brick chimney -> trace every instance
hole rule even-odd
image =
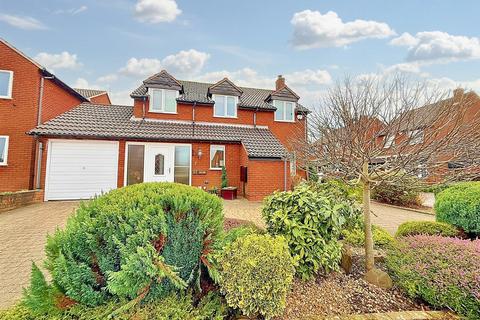
[[[280,90],[281,89],[284,87],[285,87],[285,79],[282,75],[278,75],[278,77],[276,81],[276,90]]]
[[[456,98],[461,98],[464,94],[464,89],[462,88],[458,88],[453,90],[453,97]]]

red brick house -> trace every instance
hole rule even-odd
[[[133,106],[106,105],[85,103],[31,130],[29,134],[40,136],[45,146],[39,171],[40,185],[45,189],[45,200],[75,199],[88,198],[103,191],[135,183],[153,181],[172,181],[201,187],[207,190],[220,187],[222,166],[225,166],[230,186],[237,187],[239,194],[251,200],[259,200],[276,190],[282,190],[290,187],[292,174],[296,174],[296,166],[292,155],[288,151],[291,136],[305,133],[305,126],[308,110],[298,103],[299,98],[285,83],[285,79],[279,75],[273,90],[239,87],[226,78],[214,83],[205,83],[177,80],[164,70],[145,80],[132,94]],[[246,168],[247,175],[241,175],[241,167]]]
[[[111,102],[108,94],[107,91],[102,90],[98,90],[81,88],[74,88],[75,92],[76,91],[91,102],[91,103],[98,104],[107,104],[105,105],[111,104]]]
[[[42,146],[38,141],[38,137],[25,134],[32,128],[53,118],[79,104],[88,100],[68,86],[54,75],[4,40],[0,38],[0,108],[3,112],[0,112],[0,192],[35,189],[40,186],[34,184],[35,164],[37,157]]]

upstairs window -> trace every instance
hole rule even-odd
[[[9,136],[0,136],[0,166],[4,166],[7,165],[8,151]]]
[[[409,132],[409,144],[412,145],[420,144],[424,142],[424,131],[420,129],[418,130],[414,130]]]
[[[387,149],[393,146],[395,141],[395,136],[391,135],[389,136],[385,136],[385,141],[384,148]]]
[[[286,101],[275,100],[274,99],[273,104],[276,108],[275,115],[275,121],[295,122],[294,121],[294,113],[295,103]]]
[[[149,111],[159,113],[177,113],[177,102],[176,100],[178,96],[178,91],[173,90],[161,89],[155,89],[151,88],[149,96],[150,96],[150,104]]]
[[[214,115],[215,117],[219,117],[236,118],[237,116],[237,110],[238,98],[235,96],[217,95],[213,95],[214,105]]]
[[[12,97],[13,74],[13,71],[4,70],[0,70],[0,98],[7,99],[11,99]]]

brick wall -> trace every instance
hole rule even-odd
[[[25,206],[31,204],[43,201],[43,190],[30,190],[26,191],[21,191],[9,193],[0,194],[0,213],[6,211]]]
[[[106,93],[104,94],[103,94],[90,98],[90,100],[92,103],[101,104],[111,104],[111,102],[108,94]]]
[[[33,186],[35,143],[33,137],[24,134],[37,125],[37,113],[40,79],[41,75],[37,66],[2,42],[0,42],[0,69],[14,71],[13,82],[12,99],[0,99],[0,135],[9,135],[8,165],[0,167],[0,192],[7,191],[30,190]],[[80,102],[55,84],[46,79],[44,95],[44,120],[51,116],[57,115]]]
[[[253,201],[259,201],[273,192],[277,190],[284,190],[284,161],[276,160],[277,161],[267,160],[255,160],[249,159],[248,164],[248,178],[246,199]],[[289,164],[287,161],[287,188],[289,188],[291,181],[289,170]]]

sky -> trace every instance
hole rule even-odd
[[[399,72],[444,89],[451,89],[460,86],[480,92],[480,30],[477,26],[480,0],[411,0],[395,1],[375,0],[295,1],[159,0],[0,0],[0,36],[36,60],[71,86],[104,89],[108,91],[114,104],[133,104],[129,94],[147,77],[164,69],[178,79],[215,82],[227,77],[237,85],[273,89],[277,75],[282,74],[289,86],[301,96],[301,101],[305,106],[316,107],[328,88],[345,77],[382,77]]]

